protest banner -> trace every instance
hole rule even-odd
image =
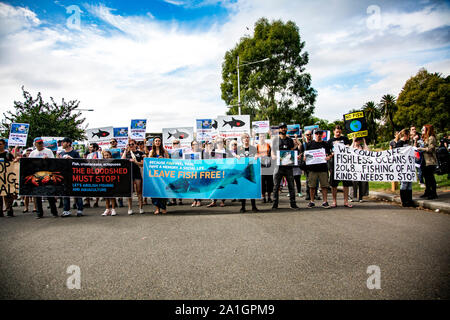
[[[58,149],[62,149],[62,140],[65,138],[63,137],[41,137],[44,143],[44,147],[49,149],[52,151],[58,151]]]
[[[297,155],[298,157],[298,151],[290,150],[277,150],[277,165],[280,166],[294,166],[298,165],[298,160]]]
[[[91,129],[86,129],[86,133],[88,140],[89,143],[97,143],[100,147],[104,148],[109,146],[110,140],[114,135],[113,128],[111,125],[110,127],[106,127]]]
[[[334,172],[336,180],[367,181],[378,181],[391,182],[395,181],[416,182],[415,157],[414,150],[411,146],[384,151],[373,151],[357,149],[340,144],[336,144],[334,148]]]
[[[324,130],[326,131],[323,131],[322,137],[322,141],[328,141],[330,138],[330,131],[328,130]]]
[[[360,111],[351,113],[344,115],[344,122],[346,131],[349,139],[352,139],[360,137],[364,137],[368,136],[367,124],[366,121],[365,116],[363,111]]]
[[[4,159],[0,159],[0,196],[5,196],[9,194],[17,194],[19,190],[19,163],[4,161]]]
[[[146,130],[146,126],[147,120],[145,119],[138,119],[134,120],[131,120],[130,133],[130,138],[133,139],[137,141],[143,141],[145,140]]]
[[[250,134],[250,115],[234,115],[232,116],[218,116],[217,120],[218,124],[218,129],[220,136],[226,139],[235,138],[240,138],[242,133],[246,133]]]
[[[286,133],[289,137],[294,138],[296,134],[298,138],[301,138],[302,136],[302,131],[299,124],[295,124],[291,125],[287,125],[287,133]]]
[[[29,124],[23,123],[12,123],[11,126],[8,142],[9,146],[26,146],[28,133],[29,131]]]
[[[185,148],[191,147],[190,146],[190,142],[193,141],[194,131],[193,127],[179,127],[177,128],[163,128],[162,131],[164,147],[167,149],[171,149],[173,148],[172,143],[173,140],[178,139],[180,142],[180,147]]]
[[[327,162],[325,158],[326,158],[326,152],[324,148],[319,148],[321,149],[306,150],[304,154],[306,158],[306,165],[312,165],[325,163]]]
[[[113,135],[117,142],[117,148],[123,149],[127,147],[126,146],[128,141],[128,127],[114,127],[113,130]]]
[[[145,158],[144,161],[143,197],[167,198],[190,199],[261,199],[261,182],[260,161],[251,158],[212,160],[177,160],[161,158]]]
[[[253,121],[252,124],[252,128],[255,134],[266,133],[270,132],[270,125],[269,121]]]
[[[197,141],[209,141],[213,140],[213,134],[217,130],[213,128],[213,124],[215,120],[211,119],[197,119],[196,121],[197,137]]]
[[[303,129],[304,133],[305,132],[308,130],[311,130],[309,131],[314,132],[314,130],[319,128],[319,125],[312,125],[308,126],[305,126]]]
[[[74,197],[130,197],[132,181],[131,164],[130,160],[106,159],[52,159],[30,158],[20,158],[20,195],[29,196],[51,196]]]

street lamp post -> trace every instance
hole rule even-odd
[[[240,78],[239,67],[241,66],[259,63],[264,62],[269,60],[269,58],[267,58],[260,60],[252,62],[245,62],[242,64],[240,64],[239,56],[238,54],[237,61],[237,77],[238,95],[238,114],[241,115],[241,108],[240,89]]]

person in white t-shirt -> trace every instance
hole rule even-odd
[[[43,141],[41,137],[34,138],[34,142],[36,149],[30,153],[29,158],[44,158],[42,159],[50,158],[54,158],[53,152],[49,149],[44,147]],[[55,218],[58,217],[58,214],[56,206],[56,197],[47,197],[52,214]],[[37,208],[37,219],[43,218],[42,197],[35,197],[35,201]]]
[[[87,159],[103,159],[102,153],[103,152],[99,151],[99,145],[96,143],[91,143],[89,146],[89,153],[86,158]],[[84,207],[89,208],[90,208],[90,199],[88,196],[85,200]],[[99,198],[96,198],[96,200],[93,206],[95,208],[99,207],[98,206]]]

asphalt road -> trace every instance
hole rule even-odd
[[[17,213],[17,218],[0,218],[0,299],[450,299],[450,215],[415,209],[409,209],[381,202],[357,203],[353,209],[346,209],[341,206],[335,209],[307,209],[305,200],[298,201],[301,210],[289,210],[285,194],[281,209],[275,212],[270,210],[270,205],[257,204],[262,212],[239,214],[239,203],[227,201],[228,206],[224,208],[193,208],[189,205],[170,207],[167,215],[152,215],[152,205],[145,206],[147,213],[128,216],[124,207],[116,217],[102,217],[103,208],[85,210],[86,217],[52,218],[48,211],[45,219],[37,220],[30,214]],[[66,282],[68,277],[67,268],[72,265],[80,266],[81,289],[67,289]],[[372,265],[380,267],[381,289],[367,289],[367,268]]]

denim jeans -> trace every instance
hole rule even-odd
[[[83,211],[83,203],[82,198],[74,198],[77,206],[78,211]],[[64,200],[64,211],[70,211],[70,197],[65,197]]]
[[[412,190],[412,182],[401,182],[400,186],[400,190]]]

